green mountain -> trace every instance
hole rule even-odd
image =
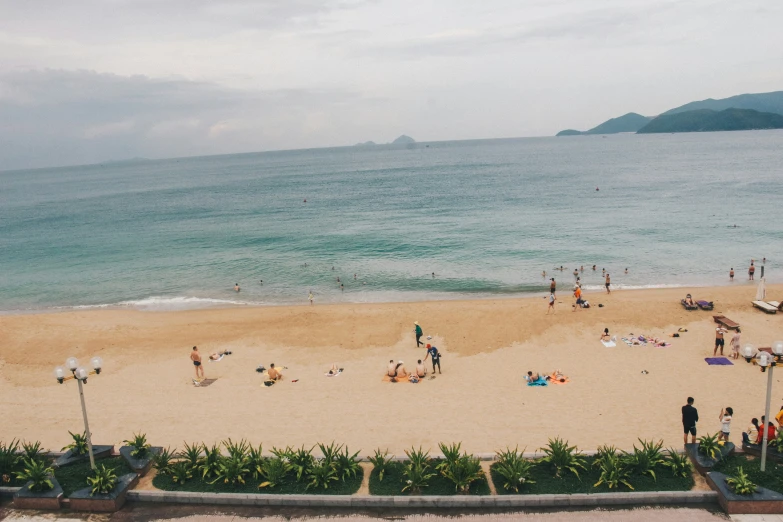
[[[612,134],[624,132],[636,132],[650,122],[652,118],[643,116],[636,113],[629,113],[622,116],[611,119],[587,131],[582,132],[571,129],[560,131],[556,136],[565,136],[585,134],[585,135],[600,134]]]
[[[705,109],[687,111],[660,115],[637,132],[641,133],[706,132],[714,131],[754,130],[759,129],[783,129],[783,115],[747,109],[739,109],[731,108],[720,111]]]
[[[742,109],[750,109],[755,111],[779,114],[783,115],[783,91],[753,94],[743,94],[722,99],[708,99],[700,101],[695,101],[670,110],[663,113],[662,115],[672,114],[695,110],[706,109],[716,111],[720,111],[731,108]]]

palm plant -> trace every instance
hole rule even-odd
[[[687,455],[678,453],[675,449],[668,449],[666,459],[663,465],[671,469],[673,476],[686,478],[691,473],[692,469],[692,465]]]
[[[447,479],[453,482],[457,492],[466,494],[469,493],[470,486],[475,482],[484,478],[484,475],[479,458],[471,455],[463,454],[442,470],[442,475]]]
[[[91,489],[90,495],[92,496],[96,494],[108,494],[114,489],[118,481],[114,468],[108,468],[104,465],[98,465],[87,478],[87,482]]]
[[[198,468],[201,473],[202,478],[205,479],[216,477],[220,468],[221,454],[220,447],[218,444],[214,444],[210,447],[203,443],[202,448],[204,455],[200,462],[199,468]]]
[[[24,458],[32,460],[44,460],[43,450],[40,441],[32,442],[26,441],[22,443],[23,453]]]
[[[443,459],[437,464],[436,469],[442,473],[459,460],[461,455],[461,443],[452,443],[450,446],[443,443],[439,443],[439,447],[443,455]]]
[[[632,453],[624,453],[625,460],[628,466],[632,468],[635,472],[641,475],[648,474],[657,482],[657,478],[655,472],[655,468],[664,464],[665,460],[662,450],[663,442],[645,441],[638,439],[643,448],[637,448],[635,444]]]
[[[223,441],[223,444],[231,457],[245,458],[247,455],[251,445],[247,442],[244,438],[237,442],[231,441],[233,439],[229,438]]]
[[[132,438],[128,440],[122,442],[132,448],[130,455],[133,457],[141,459],[146,457],[151,445],[147,443],[146,434],[133,434]]]
[[[615,446],[611,445],[603,445],[597,449],[592,465],[595,467],[600,467],[601,464],[605,459],[617,456],[618,450]]]
[[[737,475],[734,477],[730,477],[726,479],[726,483],[731,487],[734,492],[739,495],[750,495],[756,492],[758,486],[752,482],[746,474],[741,466],[737,470]]]
[[[406,464],[404,468],[403,477],[404,485],[402,489],[403,492],[408,491],[413,494],[417,494],[420,493],[422,489],[428,487],[430,479],[436,475],[430,472],[430,465],[426,462],[417,464],[412,461]]]
[[[524,450],[520,453],[517,446],[513,451],[508,448],[504,451],[500,451],[496,452],[497,463],[493,466],[493,470],[504,479],[503,488],[517,492],[526,485],[536,483],[530,478],[532,471],[532,463],[523,457]]]
[[[177,457],[186,463],[189,468],[193,471],[197,471],[202,461],[201,452],[202,448],[200,444],[194,443],[192,444],[184,443],[184,448],[181,452],[177,454]]]
[[[378,477],[379,481],[382,481],[385,473],[390,467],[390,465],[393,459],[393,456],[390,457],[387,449],[383,452],[379,449],[374,450],[374,456],[367,458],[373,465],[375,470],[378,470]]]
[[[712,459],[720,458],[721,452],[721,444],[718,439],[718,434],[713,435],[705,435],[698,439],[699,446],[698,447],[699,451]]]
[[[415,466],[422,467],[430,467],[430,462],[429,451],[423,451],[420,446],[418,450],[412,447],[411,450],[404,450],[409,460],[409,462]]]
[[[20,461],[20,456],[18,452],[19,442],[17,439],[13,439],[10,443],[7,444],[0,442],[0,476],[7,476],[16,471],[17,466]]]
[[[779,453],[783,453],[783,430],[779,430],[776,437],[770,441],[768,441],[768,446],[774,449]]]
[[[63,451],[70,450],[74,456],[80,456],[86,454],[88,451],[88,444],[86,434],[86,432],[80,433],[75,434],[69,431],[68,432],[73,439],[71,443],[62,448]]]
[[[275,457],[266,460],[263,464],[260,475],[266,480],[259,485],[259,488],[269,487],[273,488],[281,484],[285,479],[289,471],[291,471],[291,466],[287,460],[279,457]]]
[[[606,484],[609,489],[619,489],[620,485],[624,485],[633,491],[634,487],[629,483],[630,472],[626,463],[620,456],[616,454],[606,453],[600,463],[601,474],[598,481],[594,485],[595,488],[602,484]]]
[[[569,446],[567,442],[558,437],[554,439],[550,439],[547,447],[541,449],[545,455],[540,461],[547,463],[553,467],[555,471],[555,477],[561,478],[564,471],[571,471],[580,479],[578,469],[586,470],[585,463],[585,456],[578,452],[577,446]]]
[[[169,447],[162,449],[159,453],[151,455],[151,459],[154,467],[159,475],[165,475],[169,473],[172,462],[176,453],[176,449],[172,451]]]
[[[235,486],[238,484],[245,484],[245,478],[250,472],[247,457],[237,454],[226,457],[220,457],[218,461],[218,467],[215,474],[217,478],[209,484],[221,481],[225,484],[229,484]]]
[[[337,473],[331,462],[321,459],[311,465],[307,471],[307,477],[309,482],[305,489],[312,487],[316,488],[321,487],[327,490],[330,482],[338,480]]]
[[[343,446],[343,451],[337,454],[333,463],[337,476],[343,481],[350,477],[355,477],[361,469],[358,458],[359,450],[353,454],[350,454],[347,446]]]
[[[327,446],[327,445],[318,442],[318,446],[323,456],[322,459],[330,464],[334,462],[338,454],[342,448],[342,445],[337,446],[334,441]]]
[[[252,478],[258,480],[262,472],[264,462],[266,459],[262,455],[262,446],[260,443],[257,448],[249,446],[247,454],[248,464]]]
[[[168,468],[168,473],[174,483],[182,484],[191,478],[192,478],[194,469],[188,461],[182,460],[176,462]]]
[[[296,450],[291,450],[287,456],[292,468],[296,472],[297,481],[301,481],[306,475],[306,473],[314,463],[314,458],[312,455],[312,451],[313,447],[307,449],[303,446]]]
[[[37,492],[47,491],[53,489],[54,485],[52,481],[54,470],[47,463],[42,460],[25,459],[25,457],[22,471],[16,473],[16,478],[23,481],[30,483],[29,490]]]

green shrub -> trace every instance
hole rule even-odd
[[[286,447],[283,451],[273,447],[272,452],[276,457],[287,460],[296,475],[297,481],[301,481],[306,477],[306,473],[312,465],[314,461],[312,454],[313,446],[308,450],[303,445],[300,449],[295,450],[290,447]]]
[[[87,483],[91,488],[90,496],[97,494],[108,494],[116,487],[118,480],[114,468],[108,468],[104,465],[98,465],[92,472],[91,476],[87,476]]]
[[[202,448],[201,444],[194,443],[192,444],[184,443],[184,448],[181,452],[177,454],[177,457],[186,463],[190,470],[194,472],[198,470],[202,460],[201,454]]]
[[[713,435],[705,435],[698,439],[698,450],[712,459],[716,459],[720,457],[721,453],[721,445],[718,440],[718,434]]]
[[[188,461],[182,460],[171,465],[169,468],[168,474],[174,483],[182,484],[192,478],[194,469]]]
[[[213,444],[210,448],[205,444],[202,445],[202,450],[204,454],[200,462],[198,469],[203,479],[208,479],[217,477],[220,466],[221,458],[222,458],[219,444]]]
[[[214,481],[210,482],[212,484],[221,480],[224,484],[229,484],[233,486],[240,484],[245,485],[245,478],[250,472],[248,465],[248,458],[238,453],[231,456],[225,457],[219,456],[217,469],[215,473],[216,477]]]
[[[774,449],[780,453],[783,453],[783,430],[779,430],[776,437],[770,441],[768,441],[768,446]]]
[[[750,495],[756,492],[757,488],[757,485],[753,483],[745,473],[741,466],[737,469],[736,476],[727,478],[726,483],[731,487],[735,494],[742,495]]]
[[[429,451],[423,451],[420,446],[419,449],[411,448],[411,450],[404,450],[409,460],[409,462],[415,466],[422,467],[430,468],[430,462]]]
[[[18,452],[19,443],[17,439],[13,439],[10,443],[7,444],[0,442],[0,477],[4,477],[9,476],[16,471],[17,466],[20,462],[20,456]]]
[[[328,489],[330,482],[338,481],[337,472],[331,462],[324,459],[320,459],[312,464],[307,471],[307,476],[308,482],[307,488],[308,490],[310,487]]]
[[[71,443],[62,448],[62,451],[71,450],[74,456],[78,456],[85,455],[88,451],[88,443],[87,441],[86,432],[80,433],[75,434],[69,431],[69,433],[73,440]]]
[[[237,442],[233,442],[231,438],[227,438],[229,439],[223,441],[223,444],[228,452],[230,457],[236,457],[240,459],[244,459],[247,455],[250,448],[249,444],[244,438]]]
[[[443,443],[439,443],[439,447],[443,455],[443,459],[437,465],[435,469],[442,473],[457,462],[461,456],[461,443],[453,443],[447,446]]]
[[[592,465],[594,467],[600,467],[602,462],[608,458],[614,457],[618,455],[618,450],[615,446],[611,445],[603,445],[597,449]]]
[[[464,454],[460,456],[441,471],[442,475],[449,480],[454,483],[456,492],[465,494],[469,493],[470,488],[473,483],[484,478],[484,473],[481,466],[480,459],[474,456]]]
[[[664,464],[665,460],[662,450],[663,442],[645,441],[638,439],[643,448],[638,448],[634,445],[632,453],[624,453],[624,460],[634,473],[641,475],[649,474],[656,482],[655,468]]]
[[[22,445],[24,458],[31,460],[40,461],[46,460],[45,459],[40,441],[32,442],[25,441]]]
[[[248,466],[251,476],[257,481],[261,476],[264,463],[266,459],[262,454],[262,446],[260,443],[257,448],[250,446],[247,453]]]
[[[412,494],[416,494],[420,493],[422,489],[428,487],[429,480],[436,475],[430,472],[430,466],[427,461],[416,463],[412,461],[404,465],[403,478],[404,485],[402,489],[403,492],[407,491]]]
[[[336,457],[342,448],[342,445],[336,445],[334,441],[328,445],[320,443],[317,444],[323,456],[322,460],[330,464],[336,460]]]
[[[263,463],[260,474],[264,479],[266,480],[259,485],[259,488],[269,487],[270,488],[274,488],[281,484],[285,479],[287,475],[292,468],[287,460],[279,457],[268,459]]]
[[[382,453],[380,449],[376,449],[374,452],[374,456],[367,458],[373,464],[374,468],[378,470],[378,480],[382,481],[385,473],[389,470],[390,465],[393,459],[393,456],[389,457],[388,450],[386,450]]]
[[[130,453],[131,456],[141,459],[146,457],[151,446],[147,441],[146,434],[133,434],[132,438],[128,440],[124,440],[123,443],[131,447],[132,449]]]
[[[545,454],[541,461],[550,465],[555,471],[555,476],[559,478],[563,476],[563,472],[570,471],[579,478],[579,469],[586,470],[585,463],[585,457],[579,453],[576,446],[569,446],[567,442],[559,438],[549,439],[548,447],[540,448]]]
[[[350,454],[347,446],[343,446],[343,451],[337,454],[333,463],[337,475],[343,482],[348,478],[356,477],[361,468],[358,457],[359,451],[355,452],[354,454]]]
[[[520,453],[517,446],[514,451],[508,448],[504,451],[500,451],[496,452],[497,463],[494,468],[495,472],[503,478],[503,487],[507,490],[512,490],[517,493],[525,486],[536,482],[531,480],[532,468],[532,463],[523,457],[524,450]]]
[[[610,489],[619,488],[620,485],[624,485],[632,490],[634,489],[629,480],[630,472],[625,461],[617,454],[606,453],[600,461],[600,465],[601,474],[599,480],[595,483],[593,487],[597,487],[604,483]]]
[[[29,489],[35,492],[47,491],[53,489],[54,485],[51,479],[55,471],[46,463],[42,460],[23,459],[23,469],[16,474],[16,478],[25,482],[31,482]]]
[[[666,461],[662,464],[672,470],[672,475],[676,477],[688,477],[692,471],[692,465],[688,456],[687,455],[678,453],[675,449],[669,449],[667,452]]]
[[[159,475],[165,475],[169,473],[172,462],[176,453],[176,449],[172,451],[169,447],[162,449],[159,453],[151,455],[151,459],[154,467]]]

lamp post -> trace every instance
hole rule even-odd
[[[783,362],[783,341],[775,341],[772,345],[771,350],[771,354],[764,351],[758,351],[750,344],[744,346],[741,351],[743,357],[748,363],[752,362],[761,367],[761,371],[764,372],[769,368],[767,383],[764,422],[762,427],[763,428],[760,470],[765,472],[768,438],[768,425],[770,422],[770,409],[773,375],[773,369],[779,362]]]
[[[91,468],[95,470],[95,463],[87,414],[83,390],[83,384],[87,384],[87,378],[91,375],[101,373],[102,363],[102,359],[96,356],[91,359],[91,363],[93,367],[93,371],[89,371],[85,368],[80,366],[76,357],[71,357],[66,360],[66,366],[72,375],[66,377],[66,370],[61,366],[55,367],[54,374],[59,384],[63,384],[66,381],[75,379],[78,383],[78,385],[87,443]]]

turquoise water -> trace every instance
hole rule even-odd
[[[530,294],[546,290],[542,269],[564,283],[573,282],[572,269],[583,264],[587,291],[600,288],[602,267],[608,269],[617,288],[726,284],[729,267],[735,267],[739,284],[744,284],[750,259],[766,257],[767,282],[783,282],[783,218],[783,131],[700,134],[590,136],[418,144],[414,147],[342,148],[220,156],[0,173],[0,311],[117,305],[146,309],[174,309],[240,303],[263,304],[305,303],[311,290],[317,302],[372,302]],[[346,286],[342,293],[335,279],[339,276]],[[562,273],[551,270],[561,264],[569,270]],[[242,293],[232,291],[235,281],[241,285]]]

